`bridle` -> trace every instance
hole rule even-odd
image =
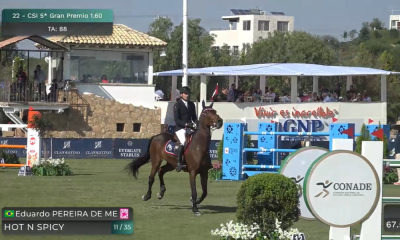
[[[202,113],[201,113],[199,121],[201,121],[202,117],[207,115],[209,111],[212,111],[216,113],[216,110],[212,108],[204,108],[206,109],[202,110]],[[210,126],[211,131],[213,131],[217,128],[217,124],[215,120],[220,116],[216,114],[215,115],[212,119],[211,119],[213,123],[213,124],[214,125]]]

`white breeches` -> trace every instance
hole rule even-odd
[[[181,129],[177,131],[176,134],[181,144],[184,145],[185,143],[185,141],[186,129]]]

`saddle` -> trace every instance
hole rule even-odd
[[[191,138],[194,132],[194,130],[189,128],[184,129],[186,130],[185,137],[185,145],[184,147],[185,151],[188,146],[191,140]],[[180,142],[176,134],[174,134],[174,138],[175,142],[181,143]]]
[[[175,133],[174,135],[174,139],[171,140],[166,143],[165,147],[165,151],[166,153],[171,155],[177,157],[178,154],[177,151],[180,144],[180,142]],[[191,142],[194,131],[195,130],[190,129],[186,129],[185,139],[184,152],[186,152]]]

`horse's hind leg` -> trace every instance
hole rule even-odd
[[[154,183],[154,178],[156,174],[160,167],[162,160],[157,158],[151,159],[152,167],[148,182],[148,190],[145,196],[144,194],[142,197],[143,202],[148,200],[152,198],[151,197],[152,191],[151,191],[153,183]]]
[[[203,193],[202,193],[201,197],[196,199],[196,204],[200,204],[206,197],[208,193],[207,192],[208,176],[208,170],[203,170],[205,171],[200,172],[200,174],[202,190]]]
[[[175,169],[174,168],[171,164],[167,163],[161,167],[158,173],[160,182],[160,191],[157,195],[158,199],[162,199],[166,190],[165,184],[164,181],[164,174]]]

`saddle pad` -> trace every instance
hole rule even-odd
[[[176,142],[173,142],[170,140],[166,143],[165,148],[166,149],[164,149],[166,153],[172,155],[176,157],[178,155],[175,152],[175,148]]]

